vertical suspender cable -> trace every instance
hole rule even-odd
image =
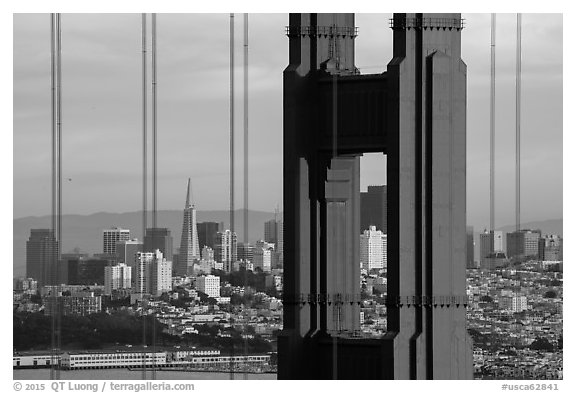
[[[496,29],[496,14],[492,12],[491,17],[491,65],[490,88],[490,232],[494,237],[495,223],[495,51]],[[492,241],[492,249],[494,246],[494,238]],[[494,248],[490,251],[495,251]]]
[[[243,107],[244,111],[244,221],[244,242],[246,248],[249,242],[248,207],[248,137],[248,37],[248,15],[246,12],[244,15],[244,103]],[[247,338],[244,338],[243,342],[244,356],[247,357]],[[247,286],[246,267],[243,276],[243,285],[245,289]],[[247,374],[245,370],[244,375],[244,379],[247,379]],[[246,333],[245,328],[243,333]]]
[[[232,12],[230,15],[230,231],[234,233],[234,15]]]
[[[157,83],[156,50],[156,15],[154,12],[152,15],[152,68],[152,115],[153,137],[153,196],[153,227],[157,229]]]
[[[231,254],[229,258],[230,262],[228,269],[229,273],[233,270],[234,254],[232,251],[233,247],[234,227],[234,13],[230,13],[230,227],[231,237],[230,244]],[[234,379],[234,365],[233,361],[234,355],[234,344],[231,339],[230,370],[230,379]]]
[[[62,43],[61,36],[61,14],[57,12],[56,17],[57,39],[57,61],[56,65],[57,73],[57,133],[58,147],[57,182],[58,196],[57,225],[58,231],[56,246],[56,256],[57,254],[54,282],[57,283],[59,270],[58,267],[61,257],[62,237],[62,91],[61,52],[61,47]],[[57,317],[56,324],[56,345],[59,352],[61,345],[61,315],[62,311],[60,306],[56,304],[56,313]],[[60,380],[60,370],[58,366],[56,369],[56,379]]]
[[[156,13],[152,13],[152,38],[152,106],[153,146],[153,227],[158,228],[157,221],[157,68],[156,53],[157,49],[156,24]],[[152,379],[156,380],[156,319],[153,315],[151,319],[152,327]]]
[[[52,211],[51,224],[52,236],[56,237],[56,220],[57,202],[56,179],[56,131],[56,75],[55,36],[55,15],[53,12],[50,16],[51,36],[51,127],[52,149],[51,156],[52,154],[52,180],[51,187],[52,197],[51,195]]]
[[[246,245],[249,241],[248,226],[248,15],[246,12],[244,15],[244,242]]]
[[[55,240],[56,236],[56,216],[57,204],[56,175],[56,158],[57,154],[56,145],[56,60],[55,52],[56,50],[55,35],[55,13],[50,14],[51,44],[51,50],[50,54],[51,64],[51,135],[52,149],[51,153],[52,167],[51,190],[51,236]],[[51,319],[51,360],[50,379],[55,380],[57,355],[56,350],[56,313],[53,312]],[[52,249],[50,253],[50,262],[49,269],[43,268],[43,272],[42,277],[44,284],[54,285],[53,281],[47,279],[53,275],[53,270],[56,263],[56,257],[55,250]],[[57,304],[56,294],[53,290],[51,296],[52,305],[55,309]],[[56,245],[56,241],[51,244]]]
[[[147,15],[142,12],[141,28],[142,26],[142,127],[143,137],[142,141],[143,151],[143,165],[142,169],[143,192],[142,232],[142,239],[144,239],[147,226],[147,76],[146,53],[147,38],[146,35],[147,26],[146,28]],[[143,345],[146,345],[146,319],[144,315],[143,319],[142,334]],[[142,379],[146,381],[146,361],[145,356],[142,356]]]
[[[147,86],[146,82],[147,78],[146,51],[147,40],[146,33],[146,14],[143,12],[141,21],[142,33],[142,131],[143,135],[142,144],[143,148],[142,175],[143,175],[142,182],[143,187],[142,200],[143,205],[142,210],[142,239],[144,239],[147,226]]]
[[[62,238],[62,108],[61,101],[62,97],[61,70],[61,16],[59,12],[56,15],[57,41],[57,60],[56,67],[57,87],[56,91],[57,97],[57,147],[58,151],[57,158],[57,191],[58,193],[57,198],[58,202],[57,211],[57,240],[58,244],[57,251],[57,264],[60,259],[61,251],[60,253]]]
[[[517,13],[517,34],[516,57],[516,231],[520,230],[520,180],[521,175],[520,166],[521,142],[520,138],[521,120],[521,14]]]

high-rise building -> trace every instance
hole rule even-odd
[[[130,240],[130,230],[117,227],[112,228],[103,230],[103,254],[116,254],[116,244],[121,241],[125,241]]]
[[[467,257],[466,264],[467,268],[474,268],[476,267],[474,259],[474,233],[473,226],[467,226],[466,229],[466,235],[467,243],[466,241],[467,253]]]
[[[507,253],[508,257],[532,257],[537,259],[539,255],[539,245],[541,236],[541,232],[538,230],[523,229],[525,230],[516,231],[511,233],[507,233]]]
[[[480,260],[480,269],[487,270],[492,270],[506,266],[509,262],[509,260],[504,252],[494,252],[485,257]]]
[[[259,240],[256,244],[254,251],[254,256],[252,261],[254,269],[259,268],[266,273],[270,272],[272,268],[272,260],[274,252],[274,244]]]
[[[494,237],[492,233],[485,229],[484,232],[479,234],[480,243],[479,256],[480,262],[494,252]]]
[[[58,244],[51,230],[47,229],[31,229],[30,236],[26,246],[26,276],[37,280],[39,287],[46,285],[54,285],[58,284],[57,262],[58,254]]]
[[[105,267],[112,265],[110,260],[80,256],[68,256],[70,257],[63,258],[60,267],[60,282],[70,285],[105,285]]]
[[[173,242],[171,232],[168,228],[146,228],[146,234],[144,240],[144,252],[153,252],[156,250],[160,250],[165,258],[170,261],[172,261],[173,251]]]
[[[543,255],[542,260],[549,261],[563,261],[563,240],[560,236],[556,235],[547,235],[544,239],[544,251]]]
[[[360,192],[360,228],[365,229],[374,226],[383,233],[387,233],[387,185],[367,186],[367,192]]]
[[[229,230],[226,230],[222,232],[217,232],[216,237],[216,241],[214,246],[214,250],[215,260],[220,263],[223,263],[223,270],[228,273],[232,272],[233,268],[233,264],[237,259],[237,237],[236,233]]]
[[[372,225],[360,235],[360,259],[361,269],[366,269],[368,272],[372,269],[384,269],[387,265],[387,235],[376,229],[376,226]]]
[[[196,210],[194,205],[190,201],[190,179],[188,179],[188,184],[186,202],[183,215],[183,223],[182,234],[176,269],[177,274],[182,275],[187,275],[192,273],[194,263],[200,259],[200,252],[197,227],[196,222]]]
[[[493,234],[494,234],[493,249],[494,252],[503,252],[504,250],[503,236],[503,232],[501,231],[494,231]]]
[[[160,250],[157,249],[152,252],[138,252],[136,255],[136,265],[135,280],[133,287],[135,293],[142,294],[152,294],[157,296],[172,289],[172,261],[167,261]]]
[[[266,221],[264,224],[264,240],[267,242],[276,244],[278,240],[278,226],[279,222],[275,219],[271,219],[273,220]]]
[[[201,222],[197,224],[199,248],[202,249],[207,246],[213,249],[215,244],[217,232],[222,231],[223,227],[222,223],[212,222]]]
[[[284,240],[284,224],[283,220],[280,220],[277,227],[278,231],[278,240],[276,246],[276,255],[277,263],[275,263],[275,268],[283,268],[284,256],[283,250]]]
[[[502,231],[496,231],[492,232],[485,229],[483,233],[480,234],[480,259],[481,259],[494,252],[503,252],[503,235]]]
[[[196,288],[210,297],[215,298],[220,298],[220,277],[212,275],[204,275],[198,277],[196,283]]]
[[[502,231],[497,231],[491,232],[485,229],[483,233],[480,234],[480,247],[479,264],[484,270],[488,266],[496,266],[501,262],[495,261],[485,261],[486,258],[493,258],[502,259],[503,253],[503,235]]]
[[[275,249],[272,253],[272,262],[273,268],[283,268],[283,220],[276,217],[274,219],[267,221],[264,225],[264,241],[268,243],[272,243],[275,245]]]
[[[104,269],[104,277],[105,295],[111,295],[114,290],[125,289],[130,289],[132,281],[132,268],[125,263],[121,263],[114,266],[106,266]]]
[[[239,243],[237,246],[237,259],[252,262],[254,257],[255,246],[249,243]]]
[[[151,252],[137,252],[135,258],[135,268],[132,273],[133,273],[133,282],[132,287],[135,293],[142,294],[149,293],[151,283],[149,266],[155,257],[155,253]]]
[[[160,296],[162,293],[172,291],[172,261],[167,260],[160,255],[157,254],[153,260],[150,264],[150,270],[151,284],[150,293],[156,296]]]
[[[128,240],[120,241],[116,243],[116,261],[119,263],[124,263],[128,265],[134,267],[135,256],[138,251],[143,251],[143,242],[139,241],[139,240],[135,238]]]

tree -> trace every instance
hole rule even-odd
[[[553,290],[551,290],[547,291],[544,295],[544,298],[555,298],[557,297],[557,293]]]
[[[552,286],[562,286],[562,282],[557,279],[553,279],[550,284]]]
[[[489,295],[485,295],[481,297],[480,300],[482,302],[492,303],[493,301],[493,300]]]
[[[550,352],[554,350],[553,344],[549,342],[546,338],[538,338],[532,342],[529,347],[530,349],[538,351],[543,351]]]

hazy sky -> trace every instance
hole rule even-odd
[[[100,211],[123,212],[141,210],[141,35],[139,14],[64,14],[62,18],[63,38],[63,213],[68,214],[86,214]],[[228,209],[229,59],[229,14],[159,14],[157,18],[158,44],[158,209],[183,209],[187,178],[192,177],[193,197],[198,210]],[[522,222],[562,217],[562,70],[563,22],[561,14],[523,14],[522,111]],[[50,214],[50,27],[48,14],[14,14],[14,94],[13,169],[14,217]],[[251,209],[271,211],[282,202],[282,72],[288,62],[288,39],[283,32],[289,17],[285,14],[250,14],[250,143],[249,147],[250,205]],[[462,56],[468,67],[467,160],[468,222],[480,229],[488,225],[490,25],[490,14],[464,14],[466,27],[462,32]],[[496,226],[514,224],[515,78],[515,14],[499,14],[497,20],[497,77]],[[384,72],[392,54],[392,32],[387,25],[391,14],[357,14],[356,64],[364,74]],[[236,14],[236,127],[237,207],[242,207],[242,14]],[[363,161],[362,186],[384,182],[382,161],[369,157]]]

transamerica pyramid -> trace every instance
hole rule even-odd
[[[177,274],[182,275],[192,274],[194,262],[200,259],[200,254],[196,221],[196,211],[194,206],[190,202],[190,177],[188,181],[186,203],[183,216],[183,227],[179,253]]]

